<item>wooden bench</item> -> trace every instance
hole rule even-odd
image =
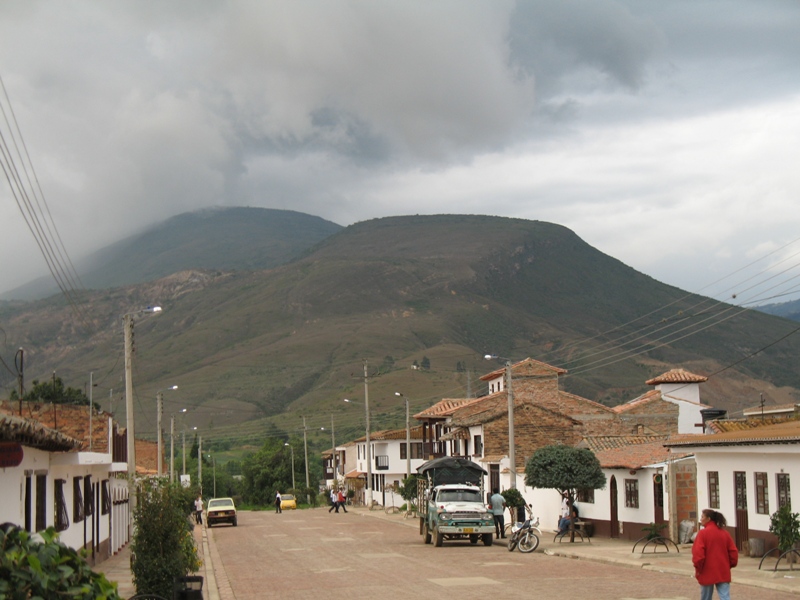
[[[569,541],[575,541],[570,534],[574,532],[576,538],[580,538],[580,542],[591,542],[588,529],[592,526],[591,522],[585,521],[578,519],[573,522],[574,529],[568,529],[563,532],[557,532],[552,540],[562,542],[566,536]]]

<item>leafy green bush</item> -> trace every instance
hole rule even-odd
[[[198,571],[201,565],[193,535],[193,525],[189,518],[191,502],[190,491],[176,484],[170,484],[164,479],[148,479],[143,481],[137,495],[137,504],[134,516],[135,530],[131,545],[133,581],[138,593],[153,593],[167,598],[172,597],[175,577],[183,577]]]
[[[80,554],[58,541],[58,534],[52,526],[40,533],[41,542],[33,540],[31,534],[11,524],[4,524],[0,529],[0,546],[2,553],[0,560],[0,598],[12,600],[34,598],[61,598],[111,600],[119,600],[115,584],[108,581],[104,575],[93,572]]]
[[[797,513],[792,513],[789,505],[785,504],[771,515],[771,521],[769,531],[775,534],[778,538],[779,549],[781,553],[786,552],[794,547],[795,543],[800,542],[800,515]]]

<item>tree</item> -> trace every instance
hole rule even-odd
[[[800,539],[800,515],[791,512],[791,508],[788,504],[784,504],[774,513],[771,516],[769,531],[778,537],[778,546],[781,553],[789,552]]]
[[[171,597],[175,577],[184,577],[200,569],[200,561],[194,539],[193,526],[189,518],[191,502],[191,492],[177,484],[171,484],[163,479],[145,479],[138,490],[136,510],[134,515],[135,531],[131,544],[133,581],[139,594],[148,593]]]
[[[536,451],[526,464],[525,475],[525,483],[532,488],[555,489],[567,496],[569,514],[571,515],[577,489],[603,489],[606,484],[606,478],[602,471],[598,459],[589,449],[560,445],[551,445],[540,448]],[[575,528],[571,521],[570,528]]]
[[[62,404],[89,405],[89,400],[85,393],[80,389],[69,387],[65,387],[61,377],[54,377],[53,379],[42,382],[35,380],[32,381],[32,388],[24,394],[23,401]],[[12,390],[9,397],[11,401],[20,399],[16,390]],[[95,408],[99,408],[98,404],[94,402]]]
[[[119,600],[119,596],[116,590],[116,584],[109,582],[104,575],[93,572],[79,553],[58,541],[58,534],[52,526],[35,535],[42,541],[34,540],[32,534],[11,524],[0,525],[0,547],[2,551],[0,558],[0,598],[58,598]]]
[[[425,370],[430,370],[430,366],[431,366],[430,360],[427,356],[423,356],[423,357],[420,364],[421,368]]]

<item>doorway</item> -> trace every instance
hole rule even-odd
[[[617,484],[615,476],[611,476],[609,487],[610,489],[610,535],[611,538],[619,538],[618,502]]]
[[[735,539],[738,550],[743,550],[744,544],[748,543],[749,533],[749,527],[747,505],[746,472],[734,472],[735,496],[736,509],[735,512]]]

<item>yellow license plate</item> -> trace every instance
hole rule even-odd
[[[473,528],[464,528],[464,533],[473,533]]]

